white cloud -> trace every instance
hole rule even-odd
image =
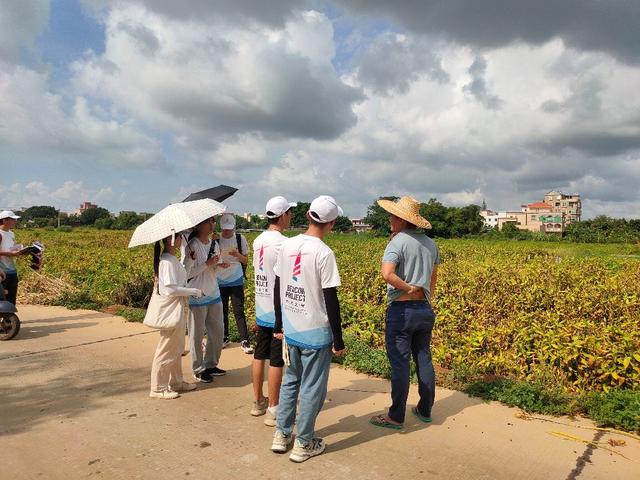
[[[163,157],[158,141],[148,136],[130,119],[118,120],[112,117],[100,118],[98,109],[93,109],[86,97],[78,96],[66,102],[62,95],[50,91],[48,87],[48,75],[20,66],[13,66],[0,63],[0,112],[0,143],[27,151],[35,157],[61,154],[80,163],[89,160],[113,165],[146,166],[163,163]]]
[[[19,59],[22,48],[32,48],[36,37],[46,26],[49,19],[49,0],[7,0],[2,2],[0,9],[0,60],[15,61]]]
[[[248,136],[244,136],[232,143],[222,143],[217,150],[210,154],[209,161],[212,166],[227,169],[240,169],[253,166],[260,166],[265,162],[267,153],[264,139]]]
[[[138,6],[112,8],[106,19],[106,45],[104,55],[92,54],[74,63],[75,87],[86,94],[106,99],[131,116],[169,132],[179,146],[189,149],[214,150],[222,143],[234,140],[237,136],[258,134],[270,138],[334,138],[356,123],[351,104],[361,98],[358,90],[345,84],[337,77],[330,62],[333,55],[332,26],[326,16],[317,12],[304,12],[291,18],[281,31],[258,25],[240,28],[219,24],[215,30],[208,23],[195,20],[171,20]]]
[[[0,148],[20,149],[35,160],[51,156],[70,172],[79,163],[113,165],[136,181],[118,183],[118,192],[105,185],[91,191],[92,197],[123,205],[125,189],[133,203],[153,190],[153,205],[164,205],[175,190],[179,201],[191,192],[222,182],[242,188],[229,202],[237,211],[259,210],[269,196],[282,193],[292,200],[309,200],[319,193],[333,193],[351,215],[361,215],[376,196],[407,193],[424,200],[433,197],[457,205],[486,200],[492,208],[517,208],[521,202],[537,200],[548,189],[558,188],[583,194],[587,216],[606,209],[630,216],[640,201],[637,185],[640,175],[640,99],[636,93],[640,69],[621,44],[576,49],[575,35],[539,35],[527,28],[527,38],[514,41],[512,24],[503,32],[471,32],[468,39],[456,24],[450,36],[421,29],[395,7],[377,3],[377,10],[410,26],[408,31],[382,31],[376,38],[355,32],[338,45],[355,55],[351,58],[336,47],[334,24],[324,13],[302,8],[286,0],[275,3],[273,12],[253,1],[239,2],[192,0],[182,10],[170,1],[104,0],[105,51],[89,52],[71,64],[72,82],[53,92],[48,73],[4,63],[0,72]],[[8,179],[5,189],[25,198],[80,196],[81,187],[18,184]],[[143,172],[158,172],[158,166],[172,166],[175,184],[156,194],[156,185],[145,185]],[[332,61],[340,65],[341,76],[335,71]]]
[[[367,90],[367,100],[357,106],[358,124],[338,139],[328,142],[307,141],[297,142],[257,185],[261,188],[278,188],[290,195],[305,193],[332,193],[357,209],[354,214],[360,213],[378,195],[408,193],[425,200],[434,196],[449,204],[481,203],[484,198],[495,208],[517,208],[521,202],[534,201],[552,187],[615,203],[625,200],[627,205],[639,200],[637,186],[640,170],[634,160],[640,157],[632,139],[640,140],[640,101],[630,93],[628,80],[640,75],[640,69],[622,64],[600,53],[576,53],[557,39],[539,47],[515,45],[485,52],[486,65],[484,76],[502,101],[500,111],[493,110],[465,95],[463,86],[469,83],[468,69],[476,55],[467,48],[446,45],[438,53],[452,82],[438,82],[426,75],[418,76],[401,92],[375,94]],[[570,104],[566,111],[550,113],[539,107],[550,98]],[[558,75],[558,63],[580,56],[583,67]],[[598,98],[596,112],[590,90],[595,84]],[[626,149],[628,153],[609,154],[617,149]],[[586,179],[597,175],[597,185]],[[626,135],[627,144],[618,140]],[[591,215],[587,201],[585,213]]]
[[[41,180],[35,180],[27,183],[14,183],[10,185],[0,185],[0,208],[18,209],[36,205],[49,205],[68,212],[73,212],[77,210],[82,202],[87,201],[100,202],[110,200],[114,194],[110,186],[96,189],[88,187],[81,181],[64,181],[61,185],[57,186],[46,184]]]

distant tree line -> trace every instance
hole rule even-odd
[[[429,236],[443,238],[455,238],[478,234],[482,233],[484,225],[483,219],[480,215],[481,206],[475,205],[470,205],[463,207],[453,207],[445,206],[434,198],[420,205],[420,215],[428,220],[432,226],[428,231]],[[368,207],[364,222],[372,226],[374,235],[387,236],[390,232],[388,213],[375,202]],[[380,197],[389,200],[396,200],[398,197]]]
[[[586,243],[640,243],[640,219],[618,219],[603,215],[587,220],[570,224],[562,237],[556,235],[520,230],[513,224],[505,224],[501,230],[484,226],[483,219],[480,215],[481,207],[473,204],[462,207],[446,206],[432,197],[428,202],[421,204],[420,214],[430,222],[433,227],[426,232],[432,237],[449,238],[474,237],[492,239],[563,241]],[[20,226],[48,227],[65,226],[91,226],[102,229],[128,230],[135,228],[153,214],[124,211],[113,217],[107,209],[100,207],[87,209],[78,215],[59,215],[59,211],[51,206],[33,206],[21,212]],[[369,206],[364,221],[372,226],[372,234],[385,237],[390,234],[388,213],[375,202]],[[291,227],[301,229],[308,225],[306,214],[310,206],[309,202],[299,202],[293,209]],[[238,229],[266,229],[268,225],[267,220],[253,214],[249,219],[236,215],[236,224]],[[352,223],[345,215],[337,218],[334,230],[338,232],[350,232],[353,227]],[[398,197],[380,197],[394,201]]]
[[[640,219],[633,219],[629,220],[612,218],[605,215],[601,215],[593,219],[571,224],[567,228],[565,235],[566,239],[574,242],[597,243],[636,243],[640,242]]]
[[[513,224],[505,224],[501,230],[491,229],[484,235],[488,238],[522,240],[560,241],[578,243],[640,243],[640,219],[617,219],[602,215],[593,219],[569,224],[562,236],[553,234],[546,234],[542,232],[535,232],[520,230]]]
[[[501,230],[486,226],[480,213],[483,207],[473,204],[462,207],[445,206],[433,197],[427,202],[421,204],[420,214],[430,222],[433,227],[426,231],[430,237],[453,238],[469,237],[490,239],[562,241],[585,243],[640,243],[640,219],[617,219],[603,215],[587,220],[570,224],[562,236],[540,232],[534,232],[518,229],[514,224],[506,223]],[[374,235],[386,236],[390,234],[388,213],[374,202],[368,209],[364,221],[372,226]],[[397,197],[380,197],[396,201]]]
[[[308,202],[297,201],[297,206],[292,208],[292,214],[291,227],[293,228],[302,229],[307,227],[309,222],[306,217],[306,214],[309,210],[311,204]],[[333,231],[343,233],[349,232],[353,227],[351,220],[345,216],[338,216]]]
[[[125,230],[134,228],[152,215],[148,213],[138,213],[131,211],[122,211],[116,216],[112,216],[110,212],[106,209],[101,207],[92,208],[85,210],[80,214],[61,214],[58,210],[51,206],[32,206],[19,213],[21,218],[18,224],[22,226],[47,227],[68,226],[72,227],[85,226],[92,226],[103,229],[110,229]]]
[[[99,207],[87,209],[78,215],[74,214],[70,215],[62,214],[52,206],[33,206],[21,212],[20,226],[45,227],[70,226],[68,227],[90,226],[102,229],[127,230],[134,229],[152,215],[151,213],[138,213],[131,211],[123,211],[114,217],[106,208]],[[248,218],[236,215],[236,228],[241,230],[252,229],[265,229],[269,226],[267,219],[254,214]],[[297,228],[303,228],[307,226],[306,214],[311,203],[305,202],[298,202],[298,206],[293,208],[292,227]],[[346,232],[352,228],[352,223],[347,217],[341,216],[336,221],[335,231]]]

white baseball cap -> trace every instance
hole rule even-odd
[[[321,195],[312,201],[309,210],[309,215],[315,220],[320,223],[328,223],[334,220],[339,216],[343,215],[343,211],[341,207],[337,205],[337,203],[333,197],[325,195]]]
[[[1,212],[0,213],[0,220],[8,218],[11,218],[17,220],[21,218],[21,217],[16,215],[13,211],[9,210],[5,210]]]
[[[220,226],[222,230],[234,230],[236,226],[236,224],[235,215],[231,213],[224,213],[220,218]]]
[[[293,203],[288,202],[283,196],[277,196],[270,199],[267,203],[265,209],[266,214],[267,218],[274,219],[279,217],[285,213],[291,208],[297,206],[297,203],[293,202]]]

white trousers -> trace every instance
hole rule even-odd
[[[166,330],[160,330],[160,339],[156,349],[152,365],[151,374],[151,390],[157,392],[169,390],[171,386],[181,385],[183,381],[181,358],[184,348],[185,323],[182,319],[174,329]]]

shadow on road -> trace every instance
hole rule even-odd
[[[337,451],[354,447],[364,443],[395,434],[406,435],[425,428],[433,428],[442,425],[448,418],[453,417],[468,407],[484,403],[479,399],[470,397],[466,394],[452,390],[447,396],[436,401],[434,405],[432,415],[433,423],[425,424],[413,416],[410,411],[411,405],[407,404],[407,412],[405,420],[404,429],[400,431],[376,427],[368,423],[370,417],[387,409],[376,409],[362,415],[349,415],[338,420],[338,422],[323,428],[315,433],[321,437],[325,437],[346,432],[353,434],[348,437],[336,442],[328,442],[327,451]],[[331,390],[328,394],[327,401],[321,412],[350,403],[357,403],[374,395],[382,393],[386,395],[385,402],[390,403],[388,382],[377,379],[359,379],[353,382],[347,387]]]
[[[67,331],[73,329],[93,327],[99,323],[96,322],[79,322],[75,323],[68,323],[40,326],[42,325],[34,325],[27,323],[22,325],[19,334],[11,341],[16,341],[39,338]]]
[[[39,318],[21,321],[24,324],[51,323],[58,323],[76,320],[84,320],[88,319],[92,320],[104,318],[113,318],[113,315],[108,314],[99,312],[95,312],[91,313],[85,313],[74,315],[63,316],[47,318]]]
[[[0,362],[0,377],[5,379],[0,386],[0,397],[2,404],[0,415],[1,435],[8,435],[20,433],[33,428],[46,421],[55,418],[61,422],[65,422],[90,410],[100,408],[110,402],[112,398],[134,391],[147,392],[149,368],[123,369],[113,369],[106,365],[101,370],[89,367],[85,373],[80,365],[72,375],[67,372],[54,376],[50,371],[61,370],[56,367],[62,362],[59,354],[50,353],[46,355],[37,355],[21,358],[20,361]],[[18,375],[25,377],[19,382],[7,382],[6,379],[14,378]],[[34,376],[46,371],[48,375],[39,380]],[[132,378],[147,379],[146,382],[132,382]]]

